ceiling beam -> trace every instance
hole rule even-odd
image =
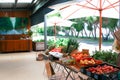
[[[16,8],[18,0],[15,0],[15,4],[14,4],[13,8]]]
[[[35,1],[36,0],[32,0],[32,1],[27,7],[27,8],[31,8]]]
[[[41,0],[37,0],[35,4],[33,5],[35,6],[39,4],[39,3],[43,1]]]
[[[32,11],[32,15],[33,14],[38,10],[50,0],[38,0],[34,6]]]
[[[31,5],[33,4],[35,0],[32,0]]]
[[[23,7],[20,8],[20,7],[17,7],[17,6],[19,3],[18,3],[18,0],[15,0],[15,2],[11,4],[10,4],[11,7],[3,7],[0,5],[1,7],[0,7],[0,11],[14,11],[15,10],[19,11],[19,10],[29,10],[30,11],[31,10],[32,13],[35,13],[37,10],[40,9],[43,5],[46,4],[49,0],[32,0],[31,3],[27,5],[28,6],[23,8]],[[7,5],[7,4],[6,4]],[[9,5],[9,4],[8,5]],[[18,10],[17,9],[18,9]]]

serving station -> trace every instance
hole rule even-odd
[[[14,35],[0,35],[0,40],[1,38],[0,43],[0,52],[12,52],[25,51],[32,51],[32,40],[27,38],[27,35],[22,35],[20,34],[16,35],[18,34]]]

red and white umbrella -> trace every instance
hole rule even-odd
[[[119,8],[120,4],[120,0],[85,0],[75,3],[71,4],[73,3],[68,3],[70,4],[63,7],[62,6],[60,7],[59,5],[59,8],[57,8],[59,11],[63,19],[68,19],[77,18],[89,16],[98,16],[100,17],[99,20],[100,18],[99,23],[100,28],[99,33],[99,50],[101,50],[102,38],[102,17],[117,18],[119,19],[119,15],[120,13]],[[51,8],[55,9],[55,7],[54,6],[50,6],[50,8]]]
[[[55,41],[56,39],[56,26],[62,26],[67,27],[71,27],[72,24],[76,22],[68,21],[70,20],[61,19],[63,18],[56,16],[52,16],[54,17],[51,17],[47,19],[46,20],[46,25],[49,26],[54,26],[54,31]]]
[[[65,20],[59,17],[55,16],[53,17],[52,17],[46,20],[47,24],[47,26],[52,26],[56,25],[57,26],[62,26],[69,27],[75,22],[73,22],[69,20]]]

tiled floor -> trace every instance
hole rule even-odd
[[[45,60],[43,61],[36,61],[37,54],[41,52],[20,52],[18,53],[0,53],[0,80],[65,80],[65,75],[61,75],[64,74],[60,72],[62,71],[55,72],[58,74],[54,75],[51,79],[48,79],[45,67]],[[68,78],[67,80],[72,80]]]
[[[46,62],[42,61],[36,61],[36,57],[37,53],[40,53],[38,52],[21,52],[19,53],[0,53],[0,80],[48,80],[47,77],[45,70],[45,65],[44,63]]]

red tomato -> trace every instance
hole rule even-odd
[[[55,48],[50,51],[52,52],[61,52],[61,48]]]
[[[76,54],[71,54],[72,57],[76,57]]]
[[[79,57],[75,57],[76,61],[79,62],[80,60],[80,58]]]

